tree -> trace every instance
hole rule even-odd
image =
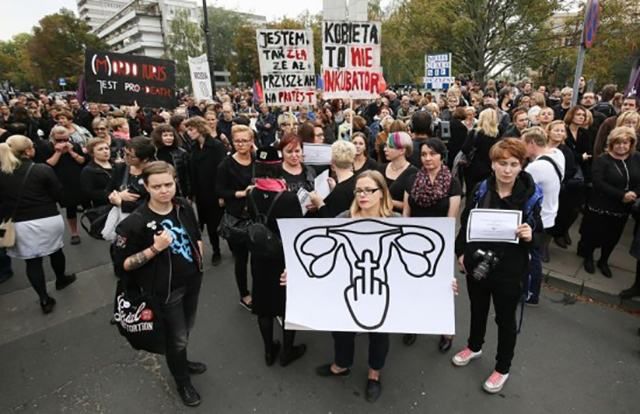
[[[86,48],[105,50],[109,47],[95,35],[91,33],[88,24],[75,16],[70,10],[61,8],[60,12],[43,17],[39,22],[39,26],[33,27],[33,35],[26,44],[26,49],[33,75],[31,80],[33,84],[50,87],[56,85],[59,78],[66,78],[70,85],[75,84],[79,76],[84,70],[84,52]]]
[[[34,84],[34,77],[30,57],[27,52],[27,45],[33,36],[25,32],[14,36],[10,41],[0,41],[0,74],[2,74],[2,80],[7,80],[15,87],[19,89],[29,89],[30,85]]]
[[[216,70],[222,70],[230,67],[231,60],[234,53],[234,44],[233,40],[235,37],[239,28],[243,26],[244,18],[237,12],[215,7],[208,7],[208,19],[211,30],[210,34],[213,44],[214,66]]]
[[[249,23],[245,23],[237,28],[233,41],[233,45],[234,51],[229,62],[230,79],[231,83],[235,83],[242,82],[251,85],[253,81],[259,78],[259,64],[256,40],[256,27]]]
[[[170,33],[167,39],[167,56],[176,62],[176,87],[186,87],[191,85],[190,73],[188,63],[188,57],[193,57],[200,56],[203,52],[203,35],[202,28],[197,24],[189,20],[189,13],[185,10],[180,10],[175,14],[175,18],[170,22]]]
[[[498,76],[515,65],[524,64],[551,50],[552,34],[545,32],[545,24],[556,10],[560,9],[560,0],[405,0],[400,2],[385,21],[383,28],[383,65],[391,82],[416,81],[424,75],[424,53],[429,52],[452,52],[454,71],[465,73],[477,80]]]

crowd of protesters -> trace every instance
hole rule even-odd
[[[150,276],[143,266],[152,260],[161,263],[160,251],[171,250],[171,263],[186,272],[179,283],[169,280],[167,305],[171,335],[166,358],[185,405],[197,405],[201,399],[189,380],[190,374],[204,372],[206,365],[186,360],[187,333],[193,326],[201,280],[202,232],[205,228],[212,250],[207,256],[215,267],[222,261],[220,233],[227,240],[233,260],[239,303],[257,315],[267,365],[272,365],[280,352],[280,364],[286,366],[305,354],[305,344],[294,345],[295,332],[283,330],[283,350],[273,338],[274,318],[284,316],[286,274],[282,257],[256,257],[246,243],[233,237],[233,229],[274,203],[277,208],[266,224],[277,234],[276,217],[458,217],[463,209],[456,251],[461,269],[466,272],[471,306],[471,326],[467,346],[453,356],[454,365],[463,366],[481,355],[490,301],[494,301],[499,344],[496,367],[483,386],[491,394],[501,390],[508,377],[515,346],[516,306],[523,292],[528,305],[538,305],[543,263],[550,261],[549,243],[566,250],[574,243],[568,231],[581,216],[580,239],[574,245],[586,272],[616,277],[608,262],[630,216],[640,213],[640,156],[636,151],[640,122],[637,96],[620,94],[614,85],[606,85],[597,93],[588,91],[582,78],[579,89],[534,87],[531,81],[456,84],[443,93],[420,92],[416,89],[387,90],[376,100],[323,100],[320,92],[316,107],[269,108],[247,89],[219,90],[215,100],[199,102],[187,96],[172,110],[80,102],[74,97],[55,101],[46,94],[21,94],[0,105],[0,198],[2,218],[14,220],[17,236],[15,246],[0,250],[0,282],[12,277],[11,258],[26,260],[28,279],[38,295],[43,313],[53,311],[56,300],[47,294],[41,258],[48,256],[56,275],[56,289],[63,289],[77,279],[66,272],[62,241],[65,225],[58,208],[64,208],[72,246],[83,243],[77,216],[91,208],[114,205],[124,212],[172,220],[192,239],[189,257],[175,257],[170,232],[142,237],[140,218],[123,220],[112,252],[117,272],[136,274],[147,283]],[[493,283],[476,277],[474,251],[488,246],[465,242],[464,231],[470,210],[476,207],[523,210],[523,224],[518,228],[519,244],[492,246],[504,259],[492,272]],[[380,372],[389,349],[388,334],[371,334],[366,399],[375,401],[381,392]],[[327,167],[304,164],[304,147],[310,143],[331,145],[330,195],[323,199],[314,190],[314,178]],[[334,332],[335,359],[316,370],[320,376],[347,376],[353,362],[353,334]],[[632,254],[638,261],[634,285],[620,293],[624,299],[640,295],[640,228],[635,225]],[[451,348],[453,337],[441,336],[438,347],[443,354]],[[296,196],[301,189],[310,193],[309,204],[301,207]],[[406,346],[413,344],[417,335],[407,334],[402,339]],[[253,211],[250,207],[254,193],[261,195]],[[527,207],[533,197],[539,197],[533,209]],[[169,200],[179,196],[174,209]],[[577,93],[578,105],[570,104]]]

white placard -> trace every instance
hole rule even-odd
[[[474,209],[470,211],[467,227],[467,242],[497,242],[518,243],[519,239],[516,234],[517,227],[521,224],[522,212],[517,210],[479,209]]]
[[[313,39],[311,30],[278,30],[256,29],[256,36],[262,85],[264,92],[265,103],[270,106],[295,105],[316,105],[316,80],[314,64]]]
[[[378,97],[380,93],[380,83],[383,79],[380,61],[381,47],[381,23],[365,21],[345,21],[325,20],[322,27],[323,47],[323,66],[322,71],[324,90],[323,95],[324,99],[344,98],[363,99],[373,99]]]
[[[451,57],[451,53],[441,53],[439,54],[429,54],[425,55],[425,76],[423,80],[425,84],[425,89],[433,90],[440,89],[448,89],[453,84],[455,79],[452,76]]]
[[[206,54],[196,57],[188,57],[188,62],[194,98],[198,102],[205,99],[212,100],[212,91],[209,67]]]
[[[331,190],[328,182],[329,174],[329,169],[326,169],[314,179],[314,189],[320,196],[323,200],[330,194]]]
[[[331,145],[326,144],[303,143],[304,163],[308,165],[331,165]]]
[[[287,276],[286,328],[329,331],[384,332],[430,334],[455,334],[454,299],[452,283],[454,275],[454,234],[455,220],[451,218],[386,218],[357,220],[349,219],[279,219],[278,223],[284,247]]]

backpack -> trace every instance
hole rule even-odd
[[[281,240],[279,236],[267,226],[268,221],[275,205],[280,197],[285,191],[278,193],[272,201],[270,206],[266,214],[262,214],[258,209],[252,192],[248,194],[250,208],[255,212],[255,218],[251,220],[247,228],[248,243],[248,248],[252,255],[262,258],[271,258],[280,257],[284,254]]]
[[[543,194],[541,187],[534,183],[535,187],[534,192],[527,201],[523,210],[525,223],[529,224],[533,231],[535,231],[535,224],[533,213],[535,206],[542,204]],[[486,178],[478,186],[474,195],[474,204],[479,207],[481,199],[483,202],[481,208],[488,208],[489,199],[485,197],[488,191],[488,184]]]

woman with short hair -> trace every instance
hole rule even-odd
[[[413,150],[413,141],[410,135],[405,132],[393,132],[388,137],[384,152],[386,158],[389,162],[381,167],[381,171],[385,177],[386,183],[392,198],[392,202],[394,211],[401,212],[403,207],[404,191],[409,182],[418,170],[407,159],[411,154]]]
[[[143,170],[147,164],[155,159],[155,148],[149,139],[142,136],[132,138],[132,139],[126,142],[124,150],[125,156],[125,163],[115,164],[113,170],[112,177],[109,187],[110,194],[109,199],[110,203],[121,208],[123,213],[130,213],[145,202],[148,195],[142,177]]]
[[[62,185],[51,167],[46,164],[32,162],[35,153],[35,149],[31,140],[25,136],[15,135],[0,144],[0,211],[0,221],[12,218],[15,228],[15,244],[6,250],[9,257],[26,260],[26,274],[33,288],[39,296],[40,304],[43,313],[47,314],[53,311],[56,300],[48,295],[43,267],[43,257],[49,256],[56,278],[56,290],[61,290],[76,280],[75,274],[65,275],[66,261],[63,251],[64,222],[56,204],[62,196]]]
[[[325,218],[333,218],[350,207],[353,201],[356,176],[353,171],[354,162],[357,152],[356,147],[353,143],[342,140],[338,140],[331,145],[331,169],[336,178],[329,178],[329,185],[331,189],[331,193],[323,200],[315,191],[311,193],[311,201],[318,210],[318,216]]]
[[[109,205],[109,186],[112,177],[113,167],[110,161],[110,148],[106,140],[99,138],[93,138],[87,143],[86,150],[90,160],[88,164],[83,168],[80,178],[83,192],[93,207]]]
[[[302,188],[309,192],[313,191],[316,174],[315,170],[303,163],[303,152],[302,141],[298,135],[290,133],[281,138],[278,145],[278,149],[282,152],[283,161],[282,165],[283,173],[283,177],[287,183],[288,190],[296,193]]]
[[[190,160],[190,154],[182,147],[184,146],[179,136],[171,126],[166,124],[161,124],[152,131],[150,137],[152,142],[156,149],[156,159],[167,162],[175,168],[177,177],[177,191],[179,196],[184,197],[191,197]]]

